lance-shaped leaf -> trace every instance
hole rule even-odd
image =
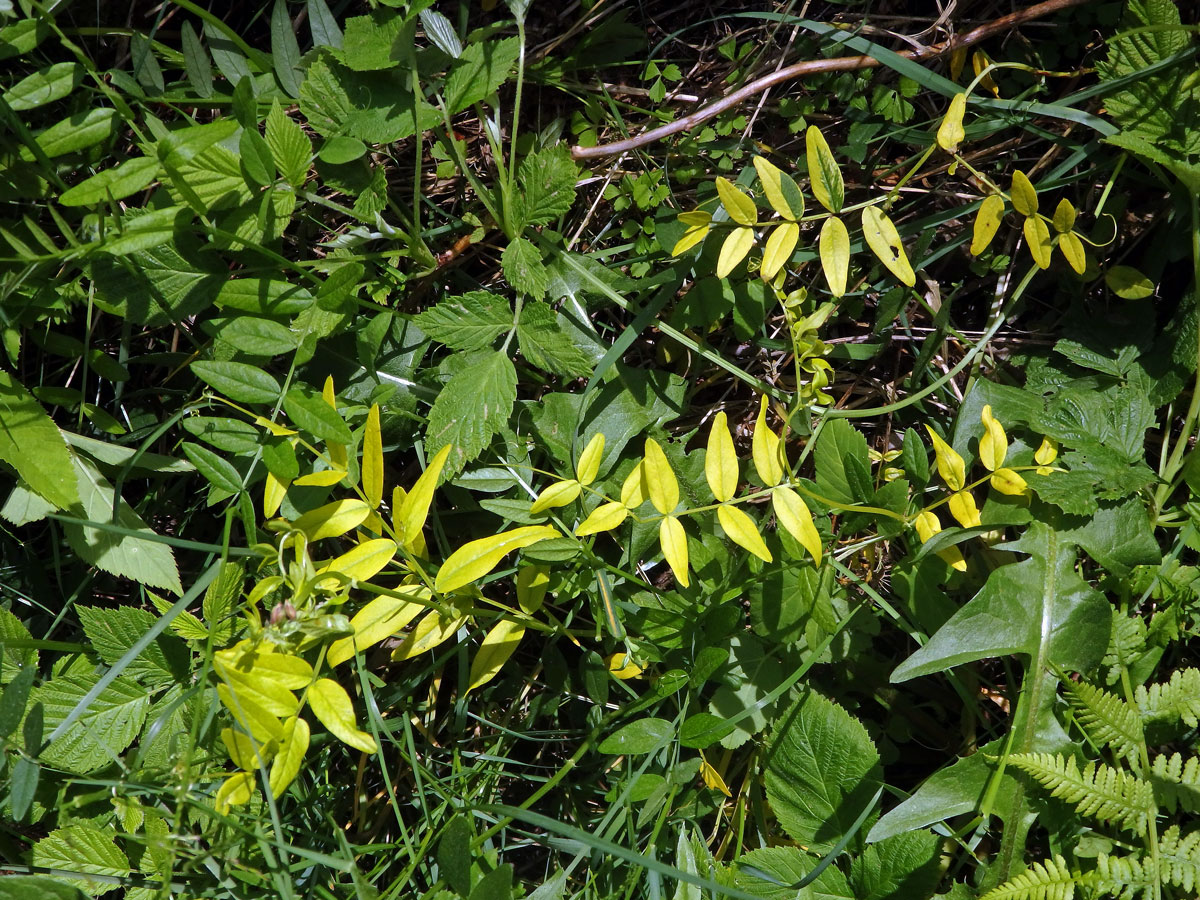
[[[729,538],[735,543],[767,562],[772,562],[773,558],[767,547],[752,518],[742,510],[734,506],[722,505],[717,508],[718,520]]]
[[[953,517],[965,528],[977,527],[981,524],[980,515],[973,495],[966,490],[954,493],[949,499],[948,506]]]
[[[677,517],[667,515],[660,521],[660,542],[664,557],[674,574],[677,581],[681,586],[686,587],[690,584],[688,569],[688,552],[686,536],[683,526]]]
[[[806,154],[811,187],[813,195],[831,214],[840,212],[844,199],[844,183],[840,170],[824,137],[816,126],[809,126],[806,132]]]
[[[575,531],[576,536],[582,537],[615,529],[623,523],[629,514],[628,508],[620,502],[609,502],[599,506],[581,523],[577,527]]]
[[[384,484],[384,466],[380,422],[379,404],[372,404],[369,411],[363,435],[361,473],[362,487],[368,503],[372,509],[377,509],[382,501]]]
[[[931,426],[925,425],[934,446],[937,469],[943,480],[952,491],[961,491],[965,485],[965,463],[962,457],[933,430]]]
[[[441,593],[457,590],[485,576],[492,571],[507,554],[543,540],[559,537],[559,533],[553,527],[538,525],[521,527],[470,542],[456,550],[443,564],[435,580],[435,590]]]
[[[792,489],[785,487],[778,487],[772,494],[772,505],[779,523],[812,557],[815,564],[820,565],[822,558],[823,546],[810,511],[802,499]]]
[[[278,750],[272,762],[269,778],[269,785],[273,794],[277,796],[283,793],[299,773],[310,742],[310,731],[307,721],[297,716],[292,716],[284,722]]]
[[[576,469],[576,477],[579,483],[586,486],[594,482],[599,472],[605,444],[605,435],[601,432],[597,432],[589,442],[580,456]]]
[[[951,153],[955,152],[959,144],[965,137],[965,131],[963,127],[963,119],[965,114],[967,97],[965,93],[958,93],[952,99],[949,109],[938,130],[936,140],[939,146],[944,150]]]
[[[1017,170],[1013,173],[1010,195],[1014,208],[1021,215],[1027,217],[1037,216],[1039,204],[1037,191],[1028,177],[1023,171]]]
[[[991,486],[1000,493],[1012,496],[1022,496],[1028,493],[1028,485],[1020,474],[1009,468],[1000,468],[991,476],[990,481]]]
[[[678,216],[679,221],[688,226],[685,231],[672,248],[671,256],[679,256],[704,240],[710,229],[711,217],[709,213],[699,210],[683,213]]]
[[[798,241],[799,235],[799,225],[793,222],[785,222],[775,227],[771,232],[767,240],[760,269],[760,276],[766,281],[772,280],[776,275],[789,261]]]
[[[1003,199],[998,195],[989,195],[982,202],[977,213],[973,228],[973,236],[970,248],[970,253],[976,256],[982,253],[989,246],[997,232],[1003,218],[1005,207]]]
[[[452,445],[447,445],[437,453],[409,492],[402,500],[397,517],[397,523],[404,544],[411,549],[416,549],[418,539],[422,534],[434,493],[441,475],[444,465],[452,449]]]
[[[355,632],[352,637],[340,639],[331,644],[326,655],[326,663],[335,666],[353,657],[356,651],[362,651],[399,632],[421,613],[429,608],[426,602],[431,595],[427,588],[419,585],[403,585],[393,590],[398,596],[382,595],[375,598],[355,614],[350,623]]]
[[[351,698],[341,685],[330,679],[322,678],[315,681],[308,689],[307,697],[309,706],[313,713],[329,732],[346,744],[367,753],[376,753],[377,745],[372,736],[358,729]]]
[[[525,625],[505,619],[500,621],[485,636],[477,653],[472,661],[467,692],[490,681],[499,673],[503,666],[516,650],[525,632]]]
[[[755,157],[753,161],[765,196],[772,207],[782,218],[791,222],[797,222],[803,217],[805,206],[803,195],[794,179],[763,157]]]
[[[983,406],[981,413],[981,420],[985,430],[979,441],[979,460],[988,470],[993,472],[1000,468],[1004,463],[1008,447],[1008,442],[1006,434],[1000,422],[993,416],[990,404]]]
[[[1044,219],[1038,216],[1032,216],[1025,219],[1023,226],[1023,231],[1031,255],[1036,265],[1042,269],[1049,268],[1053,246],[1049,229]]]
[[[368,581],[388,564],[395,556],[397,545],[390,539],[381,538],[364,541],[352,549],[334,559],[321,569],[321,573],[337,573],[351,579],[362,582]]]
[[[1071,267],[1077,274],[1082,275],[1087,271],[1087,259],[1084,245],[1078,235],[1072,232],[1059,235],[1058,246],[1063,256]]]
[[[850,254],[850,244],[848,232],[843,222],[837,216],[830,216],[822,226],[818,243],[822,268],[831,293],[836,297],[841,297],[846,292]]]
[[[655,508],[665,516],[674,511],[679,501],[678,483],[662,448],[653,438],[647,438],[645,442],[645,455],[643,463],[645,485],[651,501]]]
[[[752,458],[759,477],[765,486],[771,487],[779,483],[783,476],[784,466],[781,439],[767,426],[766,415],[768,402],[766,395],[761,395],[760,410],[755,426],[752,438]]]
[[[644,461],[639,461],[623,482],[621,492],[621,503],[630,510],[635,509],[643,504],[649,497],[645,476],[645,466]]]
[[[754,226],[757,221],[757,211],[753,199],[724,177],[717,177],[714,182],[722,204],[732,220],[741,226]]]
[[[722,244],[716,268],[716,277],[725,279],[746,257],[754,245],[754,232],[752,228],[746,227],[739,227],[731,231]]]
[[[581,491],[581,486],[579,482],[574,480],[564,480],[550,485],[541,492],[530,507],[530,513],[535,516],[549,509],[564,506],[574,501],[579,495]]]
[[[445,617],[434,611],[422,618],[397,649],[393,651],[390,659],[394,662],[401,662],[415,657],[434,649],[452,638],[467,621],[467,616]]]
[[[721,502],[729,501],[735,493],[740,476],[738,461],[732,437],[728,427],[726,413],[722,411],[717,414],[711,427],[705,457],[705,468],[706,478],[715,498]]]
[[[341,536],[362,524],[371,512],[369,505],[361,500],[345,499],[326,504],[303,514],[292,523],[294,527],[304,532],[310,541]]]
[[[915,274],[907,257],[898,232],[893,222],[875,206],[868,206],[862,210],[862,223],[864,238],[871,249],[880,260],[901,282],[910,287],[915,285]]]

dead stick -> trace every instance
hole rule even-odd
[[[577,160],[601,158],[634,150],[675,134],[689,130],[773,86],[792,79],[818,73],[848,71],[882,66],[880,62],[871,56],[863,55],[831,59],[802,61],[759,78],[705,107],[679,119],[625,140],[590,147],[572,146],[571,155]],[[970,46],[1011,28],[1073,6],[1082,5],[1090,0],[1045,0],[1028,8],[1003,16],[947,41],[919,50],[898,51],[898,55],[917,61],[935,58],[953,50]]]

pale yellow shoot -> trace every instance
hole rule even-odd
[[[581,484],[573,479],[554,483],[543,490],[530,507],[531,515],[537,515],[549,509],[565,506],[574,501],[579,495],[581,491]]]
[[[579,537],[583,537],[612,530],[620,526],[629,515],[629,509],[623,504],[619,502],[609,502],[599,506],[582,522],[576,527],[575,534]]]
[[[732,794],[721,775],[701,754],[701,764],[700,773],[703,781],[708,788],[719,791],[727,797],[732,797]]]
[[[998,195],[990,195],[983,200],[977,213],[973,228],[973,236],[969,252],[976,257],[983,252],[991,243],[1002,221],[1005,208],[1003,199]]]
[[[435,579],[435,590],[441,593],[453,591],[466,586],[490,573],[507,554],[540,541],[560,536],[557,530],[549,526],[525,526],[470,542],[459,548],[444,562]]]
[[[905,251],[898,232],[893,222],[875,206],[868,206],[862,210],[862,224],[864,237],[869,247],[879,259],[901,282],[910,287],[915,285],[916,277]]]
[[[270,518],[276,514],[287,491],[287,485],[276,478],[274,474],[268,470],[264,484],[263,505],[264,516]]]
[[[714,496],[718,501],[724,502],[732,498],[736,490],[740,477],[738,460],[732,437],[728,427],[726,413],[722,411],[717,414],[711,427],[705,457],[705,472],[707,481]]]
[[[689,226],[673,246],[671,252],[671,256],[679,256],[703,241],[707,235],[710,229],[711,216],[707,212],[695,211],[694,212],[681,214],[678,219]],[[691,225],[685,216],[692,216]],[[700,216],[704,217],[703,222],[697,220]]]
[[[794,491],[786,487],[779,487],[772,494],[772,505],[779,523],[812,557],[815,564],[819,566],[822,559],[823,547],[820,536],[807,505]]]
[[[384,485],[384,464],[381,433],[379,404],[373,404],[369,410],[363,435],[361,469],[361,481],[365,497],[372,509],[377,509],[382,501]]]
[[[732,506],[722,505],[717,507],[717,517],[726,534],[732,541],[766,562],[772,562],[773,558],[751,517],[739,508]]]
[[[580,456],[576,469],[576,478],[581,485],[590,485],[598,475],[603,455],[605,443],[605,435],[601,432],[597,432],[588,443]]]
[[[997,471],[1003,464],[1007,453],[1008,443],[1007,437],[1002,425],[993,415],[990,405],[985,405],[981,412],[981,420],[984,426],[984,433],[979,440],[979,458],[985,468],[992,472]]]
[[[398,531],[404,545],[414,553],[418,552],[417,540],[421,537],[423,543],[423,531],[436,487],[445,463],[452,449],[452,445],[446,445],[435,455],[412,488],[403,499],[398,518]]]
[[[952,491],[961,491],[965,485],[965,463],[962,457],[935,432],[930,426],[926,425],[927,430],[930,435],[935,452],[936,465],[939,473],[946,484]]]
[[[688,569],[688,552],[686,534],[682,525],[678,518],[667,515],[660,521],[660,542],[664,557],[675,576],[678,583],[684,587],[688,587],[690,583]]]
[[[849,234],[843,222],[835,216],[830,216],[822,227],[818,242],[819,252],[822,268],[831,293],[837,298],[843,296],[847,287],[850,252]]]
[[[654,507],[663,515],[668,515],[674,511],[679,501],[678,483],[662,448],[653,438],[647,438],[645,442],[644,477],[647,491]]]
[[[757,221],[757,210],[753,200],[725,177],[717,177],[714,182],[722,204],[733,221],[742,226],[754,226]]]
[[[967,98],[965,93],[958,93],[952,99],[949,109],[940,126],[936,136],[936,141],[941,148],[950,153],[954,153],[965,137],[963,121],[965,115]]]
[[[334,470],[339,469],[344,473],[347,468],[348,461],[347,448],[343,445],[330,442],[326,442],[329,459]],[[327,376],[323,388],[322,394],[325,401],[336,413],[338,409],[332,376]]]
[[[967,528],[979,526],[981,522],[979,512],[973,496],[970,492],[963,490],[955,493],[949,498],[948,507],[952,515],[962,526]]]
[[[784,469],[781,439],[767,426],[766,415],[768,400],[766,395],[761,395],[760,410],[757,418],[752,438],[752,459],[759,477],[767,488],[777,485],[783,477]]]
[[[376,742],[372,736],[358,729],[351,698],[341,685],[330,679],[320,678],[310,686],[307,696],[308,703],[314,714],[330,733],[349,746],[367,753],[375,753],[378,748]]]
[[[394,557],[398,547],[392,540],[380,538],[364,541],[345,553],[337,557],[320,570],[320,573],[338,573],[349,579],[365,583],[385,567]]]
[[[345,478],[347,474],[346,470],[341,468],[319,470],[296,478],[292,484],[299,486],[311,486],[326,487],[336,484]]]
[[[485,636],[477,653],[472,661],[467,692],[483,685],[492,680],[501,670],[503,666],[516,650],[526,630],[524,625],[507,620],[501,620]]]
[[[728,277],[745,258],[753,247],[755,240],[753,229],[748,227],[739,227],[731,231],[722,244],[716,268],[716,276],[721,279]]]
[[[764,195],[772,207],[781,217],[790,222],[797,222],[803,217],[805,205],[803,196],[798,186],[792,178],[763,157],[755,157],[753,163],[758,174]]]

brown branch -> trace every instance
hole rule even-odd
[[[793,79],[819,73],[849,71],[882,66],[880,62],[871,56],[863,55],[819,60],[806,60],[778,70],[755,80],[705,107],[681,118],[628,139],[590,147],[574,146],[571,150],[572,158],[579,160],[600,158],[634,150],[675,134],[689,130],[773,86]],[[899,56],[919,61],[935,58],[953,50],[970,46],[1021,24],[1090,1],[1086,0],[1046,0],[1040,3],[996,19],[950,40],[919,50],[898,51]]]

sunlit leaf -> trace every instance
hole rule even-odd
[[[936,141],[940,147],[948,152],[953,153],[965,137],[965,131],[963,127],[963,121],[966,109],[966,93],[958,93],[952,98],[950,106],[937,132]]]
[[[310,742],[310,731],[307,721],[297,716],[292,716],[284,722],[278,750],[272,763],[269,778],[269,785],[273,794],[277,796],[281,795],[294,780],[299,773]]]
[[[575,529],[576,536],[582,537],[611,530],[621,525],[629,514],[628,508],[620,502],[609,502],[599,506],[582,522]]]
[[[218,789],[214,798],[214,805],[218,813],[227,814],[232,806],[238,806],[246,804],[253,794],[256,782],[253,772],[238,772],[229,776]]]
[[[605,444],[605,435],[601,432],[597,432],[589,442],[580,456],[576,469],[576,476],[579,483],[586,486],[594,482],[599,472]]]
[[[282,732],[282,724],[278,716],[265,709],[252,698],[248,692],[236,693],[225,683],[217,684],[217,692],[222,704],[230,711],[236,721],[257,740],[262,743],[278,739]]]
[[[783,476],[785,466],[781,440],[767,425],[766,416],[768,401],[766,395],[762,395],[760,401],[760,409],[752,437],[752,459],[760,479],[766,487],[770,487],[779,483]]]
[[[1000,493],[1013,496],[1022,496],[1028,492],[1028,485],[1020,474],[1009,468],[1000,468],[990,478],[990,485]]]
[[[975,50],[971,58],[973,70],[976,76],[980,78],[980,84],[998,98],[1000,94],[999,89],[990,72],[984,72],[992,62],[987,53],[981,50]]]
[[[732,437],[728,427],[726,413],[722,411],[717,414],[710,429],[705,458],[705,468],[706,478],[715,498],[721,502],[730,500],[735,493],[740,477],[738,460]]]
[[[516,650],[525,632],[525,625],[505,619],[497,623],[485,636],[471,664],[468,691],[480,686],[492,680]]]
[[[875,206],[868,206],[862,210],[862,223],[864,238],[871,249],[880,260],[901,282],[910,287],[915,285],[915,274],[907,257],[898,232],[893,222]]]
[[[722,244],[716,268],[716,277],[725,279],[745,258],[753,247],[755,242],[754,229],[747,227],[738,227],[729,233]]]
[[[729,538],[735,543],[767,562],[772,562],[773,558],[767,547],[752,518],[738,507],[723,505],[717,507],[718,520]]]
[[[764,280],[769,281],[785,266],[790,259],[798,241],[799,235],[799,226],[793,222],[785,222],[775,227],[768,236],[760,269],[760,275]]]
[[[1015,170],[1012,179],[1010,196],[1015,210],[1021,215],[1027,217],[1035,216],[1038,211],[1039,203],[1036,189],[1026,174],[1020,170]]]
[[[1153,295],[1155,291],[1155,285],[1149,278],[1136,269],[1130,266],[1118,265],[1108,269],[1105,274],[1105,281],[1108,286],[1117,296],[1127,300],[1143,299]]]
[[[543,490],[531,505],[530,512],[534,516],[550,509],[564,506],[574,501],[579,495],[581,491],[581,486],[579,482],[574,480],[564,480],[550,485]]]
[[[1058,246],[1063,256],[1074,271],[1083,276],[1087,268],[1087,259],[1085,249],[1081,239],[1073,231],[1059,235]]]
[[[819,253],[823,271],[831,293],[836,297],[840,297],[846,292],[850,254],[850,244],[848,232],[843,222],[837,216],[830,216],[822,227],[819,238]]]
[[[1056,231],[1061,234],[1065,234],[1072,231],[1076,218],[1077,213],[1070,201],[1065,198],[1061,198],[1057,206],[1052,221],[1053,226]]]
[[[757,223],[757,211],[754,201],[739,188],[724,177],[717,177],[714,182],[722,204],[732,220],[739,225],[752,226]]]
[[[345,469],[323,469],[306,475],[295,478],[292,483],[298,486],[328,487],[338,483],[346,477],[347,473]]]
[[[397,518],[399,528],[403,543],[411,549],[416,550],[418,537],[422,535],[430,506],[444,465],[452,449],[452,445],[447,445],[436,454],[412,488],[403,499]]]
[[[1051,469],[1047,468],[1050,464],[1056,460],[1058,455],[1058,448],[1056,442],[1047,437],[1044,437],[1034,455],[1034,460],[1039,464],[1038,475],[1050,474]]]
[[[382,501],[384,484],[384,465],[380,421],[379,405],[373,403],[369,411],[363,435],[362,446],[361,480],[364,493],[368,503],[372,509],[377,509]]]
[[[660,523],[659,536],[664,557],[675,576],[678,583],[684,587],[689,586],[688,559],[688,552],[686,536],[682,523],[674,516],[665,516]]]
[[[401,662],[415,657],[432,650],[454,637],[467,620],[467,616],[458,616],[447,619],[434,610],[420,620],[403,642],[391,655],[392,662]]]
[[[840,213],[844,199],[844,184],[842,175],[828,144],[818,128],[810,125],[806,132],[806,150],[811,189],[814,196],[830,213]]]
[[[392,540],[381,538],[364,541],[345,553],[335,558],[321,569],[322,573],[332,572],[341,574],[347,578],[362,582],[368,581],[393,559],[397,550],[397,545]]]
[[[719,772],[710,764],[702,756],[700,772],[702,779],[707,787],[719,791],[727,797],[731,797],[732,794]]]
[[[652,503],[659,512],[665,515],[672,513],[679,502],[679,492],[677,479],[660,445],[652,437],[645,440],[644,477],[648,494]]]
[[[621,680],[626,680],[641,676],[644,670],[636,664],[628,652],[621,650],[609,655],[605,661],[608,671],[615,677]]]
[[[559,537],[559,532],[552,527],[539,525],[521,527],[470,542],[459,548],[444,562],[435,579],[435,590],[443,594],[465,586],[489,574],[507,554],[543,540]]]
[[[252,771],[270,762],[278,748],[276,741],[259,742],[246,733],[229,728],[223,728],[220,733],[221,739],[232,762],[240,769]]]
[[[788,487],[778,487],[772,494],[772,505],[779,523],[812,557],[815,564],[820,565],[822,558],[823,546],[810,511],[802,498]]]
[[[954,518],[965,528],[975,527],[981,524],[980,515],[974,497],[970,492],[964,490],[954,493],[949,499],[948,508]]]
[[[402,585],[393,591],[401,596],[382,595],[374,598],[355,614],[350,622],[355,635],[332,642],[326,654],[326,663],[335,666],[353,657],[357,648],[360,652],[399,632],[421,613],[429,608],[426,602],[431,595],[427,588],[419,585]]]
[[[1044,219],[1037,216],[1032,216],[1025,219],[1023,226],[1023,232],[1031,255],[1036,265],[1042,269],[1049,268],[1053,246],[1049,229]]]
[[[303,514],[292,523],[294,527],[304,532],[310,541],[341,536],[362,524],[370,513],[370,508],[364,501],[353,499],[344,499],[327,504]]]
[[[983,252],[991,243],[1000,225],[1003,218],[1005,207],[1003,199],[998,195],[990,195],[982,201],[977,213],[973,228],[973,236],[970,248],[970,253],[976,256]]]
[[[935,432],[931,426],[925,425],[934,446],[937,469],[943,480],[952,491],[961,491],[965,484],[965,463],[961,455],[951,447]]]
[[[979,460],[990,471],[994,472],[1003,465],[1008,450],[1008,440],[1002,424],[993,416],[990,404],[984,404],[981,413],[981,420],[984,427],[984,432],[979,441]]]
[[[704,240],[710,231],[710,226],[707,222],[704,224],[690,225],[672,247],[671,256],[676,257],[681,255]]]
[[[307,699],[312,712],[330,733],[349,746],[367,753],[376,753],[377,745],[372,736],[358,729],[351,698],[341,685],[330,679],[320,678],[308,688]]]
[[[753,161],[765,196],[774,210],[784,219],[793,222],[799,221],[803,216],[805,208],[804,198],[794,179],[763,157],[756,156]]]
[[[275,515],[279,508],[288,486],[282,482],[272,473],[268,471],[264,482],[263,505],[263,512],[265,517],[269,518]]]
[[[635,509],[643,504],[649,497],[645,479],[645,466],[643,461],[639,461],[623,482],[621,492],[621,503],[629,510]]]
[[[913,520],[914,527],[923,543],[927,541],[934,535],[943,531],[940,521],[935,513],[929,510],[925,510],[916,515]]]

